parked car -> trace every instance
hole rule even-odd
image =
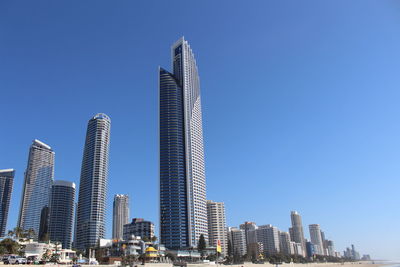
[[[27,264],[39,264],[39,260],[37,256],[28,256],[26,260],[27,260]]]
[[[27,262],[26,258],[18,256],[12,255],[10,255],[5,261],[4,259],[4,264],[26,264]]]

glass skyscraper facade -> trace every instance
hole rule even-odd
[[[75,193],[75,184],[72,182],[64,181],[60,180],[56,180],[53,184],[51,192],[48,233],[51,241],[55,242],[56,241],[62,243],[62,248],[66,249],[70,249],[72,244],[72,235],[74,219]]]
[[[25,176],[20,211],[19,215],[18,226],[25,230],[34,229],[37,238],[39,232],[42,209],[49,205],[50,192],[54,177],[54,162],[55,154],[51,147],[44,143],[38,140],[34,140],[30,148],[27,167],[25,174]]]
[[[77,216],[76,231],[76,237],[75,244],[76,248],[82,250],[96,246],[97,242],[99,238],[104,238],[105,234],[106,201],[107,191],[108,165],[111,121],[107,115],[99,113],[89,120],[87,130],[81,170]]]
[[[15,174],[15,170],[13,169],[2,169],[4,170],[0,170],[0,237],[4,237],[6,228],[8,215],[11,196],[13,188],[13,182]]]
[[[204,238],[208,241],[208,231],[204,161],[202,119],[199,78],[196,62],[192,51],[187,41],[182,37],[171,47],[173,74],[160,67],[159,74],[159,91],[160,163],[160,242],[170,249],[182,249],[196,246],[201,234]]]

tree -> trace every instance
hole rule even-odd
[[[151,237],[151,240],[154,244],[157,240],[157,237],[156,236],[152,236],[154,237]]]
[[[217,257],[217,255],[215,254],[211,254],[207,256],[206,259],[210,261],[216,261]]]
[[[197,249],[199,249],[197,250],[201,253],[201,257],[205,256],[204,255],[204,251],[206,248],[206,244],[205,239],[203,234],[201,234],[199,238],[198,245]]]
[[[175,261],[176,259],[175,255],[171,253],[167,253],[166,256],[168,258],[172,261]]]
[[[0,243],[0,250],[6,252],[2,254],[18,254],[20,247],[19,243],[10,238],[4,238]]]

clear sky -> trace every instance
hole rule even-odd
[[[16,174],[8,224],[9,229],[16,225],[29,146],[35,137],[48,144],[56,151],[55,178],[79,182],[81,162],[87,121],[98,112],[104,112],[112,118],[107,225],[107,235],[111,236],[112,196],[118,192],[131,195],[131,217],[142,217],[158,223],[158,65],[170,69],[170,47],[182,34],[189,41],[196,55],[201,81],[208,199],[225,202],[228,226],[237,226],[246,220],[254,221],[258,224],[272,224],[287,232],[290,222],[290,210],[298,210],[302,215],[307,237],[309,224],[317,222],[340,251],[354,242],[361,253],[369,253],[376,258],[400,258],[400,193],[400,86],[400,1],[211,1],[4,1],[0,2],[0,168],[16,168]]]

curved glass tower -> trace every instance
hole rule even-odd
[[[75,247],[82,250],[96,246],[97,242],[99,238],[104,238],[105,234],[105,225],[106,205],[107,187],[108,165],[111,120],[107,115],[100,113],[89,120],[88,125],[83,156],[79,190],[79,196],[77,212],[76,234]]]
[[[159,69],[160,142],[160,242],[170,249],[182,249],[196,246],[201,234],[204,238],[208,241],[208,231],[206,197],[202,124],[202,120],[199,79],[197,67],[194,55],[187,41],[182,37],[172,46],[173,74],[161,68]]]
[[[43,208],[48,206],[52,184],[54,179],[54,160],[55,154],[51,147],[44,143],[38,140],[34,140],[30,148],[28,162],[26,171],[19,215],[18,226],[26,230],[33,229],[37,238],[39,232],[41,213]]]

